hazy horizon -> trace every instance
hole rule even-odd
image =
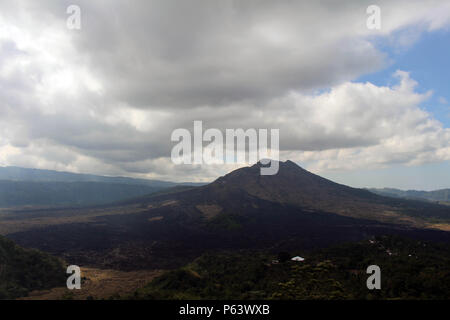
[[[338,183],[347,185],[356,188],[390,188],[402,190],[407,191],[407,190],[426,191],[433,191],[445,189],[450,189],[450,185],[445,186],[437,188],[419,189],[421,188],[412,188],[406,187],[406,188],[391,186],[385,186],[380,184],[368,185],[358,185],[354,182],[352,174],[349,174],[346,176],[339,176],[339,174],[333,175],[332,173],[327,175],[322,175],[323,177]],[[0,166],[0,168],[19,168],[41,170],[46,170],[59,172],[63,173],[67,173],[88,175],[92,175],[110,177],[120,177],[138,179],[158,180],[160,179],[151,179],[140,176],[128,175],[129,176],[119,175],[104,175],[96,173],[90,172],[61,171],[60,170],[44,169],[29,167],[7,166]],[[194,183],[203,183],[207,184],[212,182],[221,176],[217,176],[212,180],[207,181],[203,181],[171,180],[160,180],[162,181],[172,182],[177,183],[187,183],[191,182]],[[250,166],[253,164],[241,165],[240,168]],[[224,174],[227,174],[236,169],[232,169]],[[383,181],[383,177],[379,177],[379,180]],[[353,174],[361,174],[357,172]],[[298,162],[297,165],[301,166]]]

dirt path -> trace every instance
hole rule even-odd
[[[95,299],[108,299],[111,297],[124,296],[132,293],[137,289],[142,287],[156,277],[162,274],[164,270],[146,270],[127,272],[114,270],[90,268],[82,268],[81,272],[82,280],[81,290],[68,290],[65,286],[43,291],[32,291],[29,296],[21,299],[24,300],[49,300],[72,299],[78,300]]]

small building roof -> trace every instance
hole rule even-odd
[[[290,259],[293,261],[304,261],[305,259],[299,256],[296,256]]]

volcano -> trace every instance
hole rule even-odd
[[[59,255],[75,264],[127,269],[152,268],[168,268],[181,265],[209,250],[269,249],[277,252],[291,248],[307,248],[323,247],[340,242],[356,241],[377,235],[392,234],[431,240],[450,241],[450,232],[430,229],[435,225],[447,225],[450,218],[450,206],[437,205],[432,203],[391,198],[378,195],[366,190],[354,188],[336,183],[307,171],[291,161],[279,162],[279,170],[276,175],[268,176],[260,175],[261,163],[238,169],[206,185],[197,187],[183,186],[99,208],[83,209],[76,211],[45,211],[33,212],[32,218],[37,218],[41,225],[7,235],[21,245],[33,247]],[[22,218],[32,215],[21,213],[20,217],[14,217],[17,228],[23,228]],[[60,217],[64,217],[69,222],[60,223]],[[49,226],[42,226],[43,222],[48,220]]]
[[[257,201],[263,201],[276,205],[294,207],[307,212],[326,212],[354,218],[370,219],[376,221],[419,226],[426,226],[426,219],[441,219],[445,221],[450,219],[450,207],[419,201],[411,201],[391,198],[375,194],[365,189],[359,189],[336,183],[305,170],[292,161],[279,162],[279,172],[274,175],[260,175],[261,163],[238,169],[204,186],[176,193],[139,198],[133,201],[149,204],[161,201],[185,208],[194,207],[203,213],[207,219],[219,213],[231,213],[249,206],[255,206]]]

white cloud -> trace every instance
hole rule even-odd
[[[191,128],[193,120],[203,120],[206,126],[221,128],[280,128],[282,157],[306,162],[315,170],[342,168],[348,169],[387,166],[393,163],[413,165],[449,159],[449,131],[419,107],[432,93],[417,93],[417,84],[406,71],[397,71],[398,85],[386,86],[351,82],[360,75],[380,69],[389,59],[375,44],[380,38],[402,47],[411,45],[422,32],[449,28],[450,6],[447,1],[379,1],[382,17],[382,30],[378,32],[366,29],[366,8],[371,2],[299,1],[198,1],[190,2],[168,1],[143,1],[131,6],[125,1],[79,1],[83,21],[81,31],[71,31],[66,28],[66,8],[71,1],[49,1],[37,3],[26,1],[0,2],[0,164],[111,174],[137,175],[178,180],[210,179],[231,169],[227,167],[176,167],[169,160],[171,131],[178,127]]]

